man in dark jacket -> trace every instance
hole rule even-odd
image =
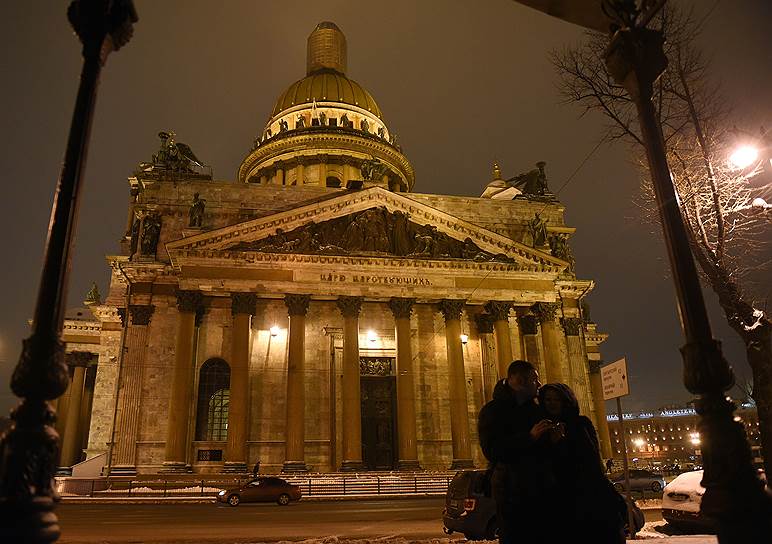
[[[501,544],[520,543],[550,543],[558,541],[558,531],[561,527],[560,508],[556,501],[560,495],[552,463],[551,438],[558,439],[559,427],[547,419],[535,400],[540,383],[536,368],[527,361],[518,360],[510,364],[506,378],[495,385],[492,400],[483,407],[479,415],[478,433],[482,450],[492,467],[491,486],[496,505]]]

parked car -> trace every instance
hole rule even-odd
[[[705,490],[701,485],[703,470],[698,471],[686,472],[679,475],[664,488],[662,502],[662,516],[665,521],[677,527],[695,527],[699,526],[706,529],[715,528],[715,522],[700,513],[701,500]]]
[[[240,487],[221,491],[218,493],[217,500],[235,507],[242,502],[276,502],[280,505],[287,505],[292,501],[300,500],[302,494],[299,486],[293,485],[278,477],[260,477],[251,481]]]
[[[665,481],[663,476],[648,470],[638,469],[629,469],[630,485],[630,489],[634,491],[650,491],[659,492],[666,486]],[[618,472],[611,475],[610,478],[613,483],[616,490],[621,493],[625,491],[625,483],[624,472]]]
[[[717,527],[716,521],[704,515],[700,511],[701,502],[705,489],[701,484],[704,470],[691,471],[679,475],[664,488],[662,502],[662,515],[664,520],[675,527],[682,528],[715,531]],[[758,475],[763,482],[768,483],[763,470],[758,469]]]
[[[495,502],[490,495],[489,483],[485,470],[468,470],[457,472],[448,487],[443,515],[444,533],[449,534],[456,532],[462,533],[468,540],[495,540],[497,531],[496,516],[496,507]]]
[[[498,529],[496,517],[496,505],[491,496],[487,470],[467,470],[456,473],[448,488],[443,516],[444,533],[449,534],[456,532],[462,533],[468,540],[493,540],[497,538]],[[633,508],[633,516],[636,527],[636,532],[642,528],[645,522],[643,513],[634,503]],[[630,534],[626,523],[625,530]]]

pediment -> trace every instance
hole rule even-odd
[[[404,196],[378,187],[372,187],[361,191],[343,193],[336,197],[167,243],[167,250],[172,254],[195,252],[248,252],[399,257],[440,260],[461,259],[479,262],[494,261],[514,263],[547,271],[559,272],[566,268],[568,263],[499,234]]]

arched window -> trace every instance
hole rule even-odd
[[[328,176],[326,179],[326,187],[339,188],[341,187],[341,181],[336,177],[332,176]]]
[[[200,367],[196,419],[196,440],[203,441],[226,441],[227,435],[229,405],[230,367],[224,360],[215,358],[207,361]]]

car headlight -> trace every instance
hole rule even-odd
[[[226,490],[222,490],[217,494],[220,496],[222,496],[226,494]]]

